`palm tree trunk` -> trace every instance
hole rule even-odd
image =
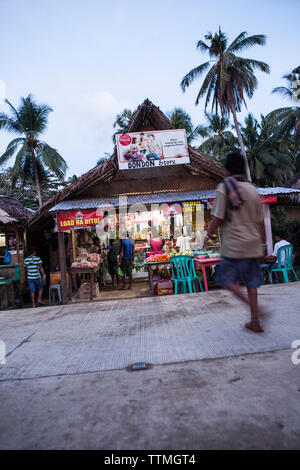
[[[43,206],[42,205],[42,201],[40,185],[37,170],[36,161],[34,151],[34,149],[31,145],[30,147],[32,158],[32,162],[34,173],[35,179],[35,183],[38,199],[39,207]]]
[[[232,113],[236,131],[239,143],[244,160],[245,163],[246,177],[248,181],[252,182],[248,161],[246,153],[244,144],[239,127],[235,108],[234,103],[230,103],[230,108]]]

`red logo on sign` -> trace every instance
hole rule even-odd
[[[131,138],[129,134],[124,134],[120,137],[119,142],[119,143],[123,145],[124,146],[128,146],[131,142]]]

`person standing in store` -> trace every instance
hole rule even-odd
[[[108,267],[109,273],[112,279],[112,286],[114,289],[115,285],[115,277],[117,282],[117,287],[119,286],[120,280],[117,270],[118,266],[118,257],[120,253],[121,247],[121,243],[119,239],[116,239],[112,244],[112,245],[107,255]]]
[[[132,265],[134,261],[135,247],[134,242],[130,238],[129,233],[127,233],[127,237],[121,241],[121,248],[119,260],[119,265],[124,275],[123,280],[123,285],[122,289],[126,289],[126,275],[129,280],[129,285],[128,289],[131,290],[132,288]]]
[[[36,250],[33,248],[28,251],[28,257],[24,261],[24,266],[26,270],[27,274],[27,279],[29,290],[31,296],[32,306],[34,309],[36,306],[36,293],[37,295],[37,303],[41,305],[46,305],[42,300],[43,287],[43,283],[45,283],[46,277],[43,267],[41,258],[36,255]]]
[[[213,209],[213,217],[209,225],[204,242],[206,244],[211,236],[215,233],[217,227],[221,225],[221,253],[223,258],[218,275],[221,284],[228,289],[238,298],[250,306],[251,320],[245,324],[246,328],[258,333],[263,332],[259,318],[258,301],[257,289],[261,283],[261,277],[259,259],[263,254],[263,243],[265,243],[265,235],[263,213],[258,192],[254,185],[246,181],[244,161],[242,156],[238,151],[227,154],[225,161],[225,167],[229,175],[217,188],[215,203]],[[240,287],[240,282],[244,283],[247,289],[247,296]]]

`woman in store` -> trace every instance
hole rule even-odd
[[[154,238],[156,239],[151,238],[150,244],[151,248],[151,251],[156,254],[162,254],[163,241],[159,238]]]
[[[94,237],[93,239],[93,243],[91,251],[93,253],[99,253],[101,252],[100,241],[98,237]]]
[[[112,246],[107,255],[108,267],[109,273],[112,279],[112,286],[114,289],[115,285],[115,277],[117,282],[117,287],[119,286],[120,280],[119,276],[117,272],[118,264],[118,257],[120,253],[121,245],[121,243],[119,239],[117,239],[113,242]]]

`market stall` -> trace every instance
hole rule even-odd
[[[103,292],[110,282],[106,258],[113,240],[125,238],[128,231],[135,244],[135,256],[133,270],[134,287],[141,280],[147,281],[150,265],[146,262],[160,262],[154,259],[156,255],[171,256],[173,249],[179,254],[190,250],[193,257],[197,257],[203,248],[204,235],[211,217],[215,196],[215,189],[225,175],[224,167],[186,144],[185,130],[174,129],[166,116],[155,106],[148,99],[138,108],[130,122],[126,133],[116,137],[116,147],[111,157],[82,176],[75,182],[58,193],[43,206],[30,223],[31,230],[47,229],[50,241],[56,236],[58,246],[57,251],[51,250],[50,258],[58,264],[62,275],[61,282],[64,302],[67,302],[67,286],[66,273],[73,263],[91,263],[93,237],[100,239]],[[264,202],[265,224],[269,253],[272,248],[272,238],[269,205],[290,190],[285,188],[265,188],[259,190]],[[220,250],[220,237],[218,232],[211,242],[210,251],[216,253]],[[152,264],[153,278],[158,275],[163,279],[166,272]],[[80,248],[86,251],[85,258],[81,256]],[[213,268],[208,267],[208,272],[212,274]]]

